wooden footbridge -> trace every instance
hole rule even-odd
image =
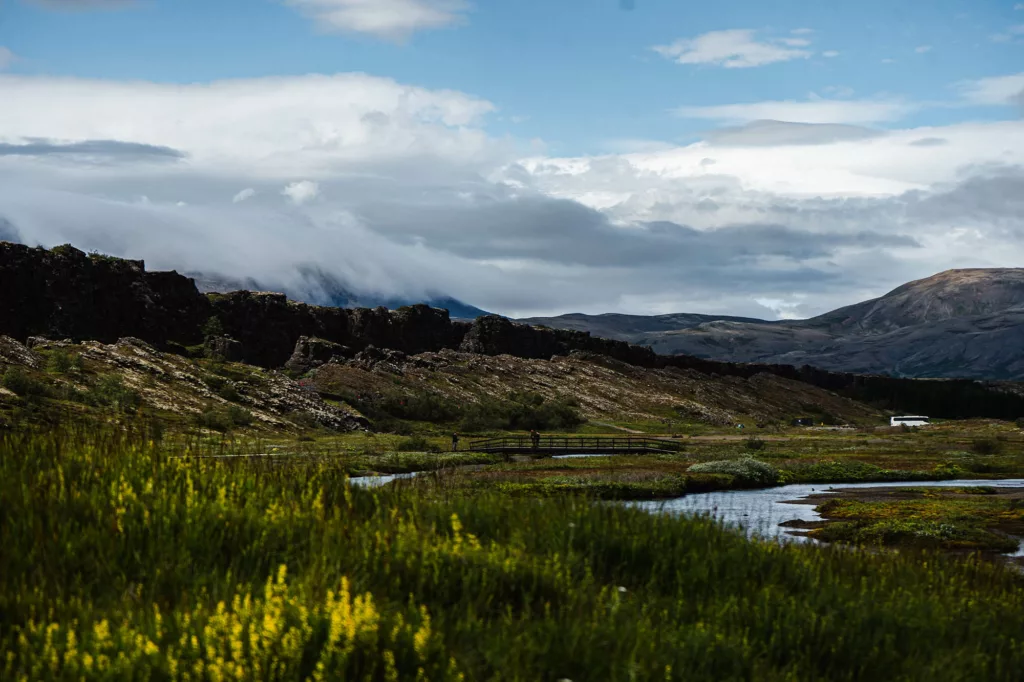
[[[678,442],[667,439],[641,436],[604,437],[600,436],[540,436],[535,443],[529,435],[521,435],[469,441],[468,450],[475,452],[533,455],[601,454],[650,454],[676,452],[682,447]]]

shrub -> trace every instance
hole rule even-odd
[[[290,413],[288,418],[296,425],[308,428],[316,428],[319,424],[316,415],[308,411],[297,410]]]
[[[139,393],[124,384],[123,378],[119,375],[109,374],[101,377],[91,389],[90,394],[96,404],[113,407],[116,411],[127,412],[133,412],[140,406],[142,401]]]
[[[226,412],[214,409],[207,409],[193,417],[194,423],[199,427],[221,432],[229,431],[232,425],[231,421]]]
[[[49,360],[49,368],[54,372],[60,374],[66,374],[73,371],[82,371],[82,361],[80,355],[71,353],[61,347],[51,352]]]
[[[28,397],[43,396],[47,394],[47,386],[40,381],[30,376],[22,369],[18,367],[10,367],[5,372],[0,382],[4,387],[17,395],[21,397]]]
[[[397,445],[396,450],[402,452],[440,452],[441,448],[434,443],[430,442],[424,436],[413,436],[404,439]]]
[[[994,438],[976,438],[972,443],[972,449],[976,454],[983,455],[992,455],[999,454],[1003,448],[1002,442]]]
[[[749,450],[755,451],[759,451],[765,449],[766,445],[765,441],[759,438],[755,437],[749,437],[745,443],[745,447]]]
[[[230,422],[236,426],[248,426],[252,424],[254,420],[254,417],[250,411],[238,405],[230,405],[227,410],[227,416]]]
[[[202,328],[202,333],[205,338],[216,337],[224,335],[225,331],[221,320],[215,316],[210,316],[204,324]]]
[[[713,461],[695,464],[688,468],[689,473],[727,474],[734,476],[737,481],[750,485],[772,485],[778,482],[780,474],[778,470],[770,464],[748,457],[738,459]]]

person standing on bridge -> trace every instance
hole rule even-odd
[[[540,434],[535,430],[531,430],[530,434],[532,449],[535,450],[539,449],[540,439]]]
[[[452,451],[454,452],[458,450],[459,434],[456,432],[452,434]]]

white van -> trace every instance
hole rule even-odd
[[[894,427],[903,425],[910,426],[924,426],[930,424],[929,417],[925,416],[894,416],[890,418],[890,425]]]

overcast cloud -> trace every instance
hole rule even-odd
[[[703,142],[600,157],[550,158],[537,143],[496,137],[485,132],[494,104],[465,93],[419,88],[361,74],[221,81],[196,86],[0,76],[0,99],[20,106],[0,108],[0,236],[51,246],[63,242],[147,261],[150,267],[206,272],[297,287],[304,265],[334,274],[358,293],[392,296],[448,295],[509,315],[585,312],[711,312],[759,316],[810,315],[879,294],[905,281],[954,266],[1017,266],[1024,260],[1024,123],[974,123],[880,132],[866,125],[873,116],[829,116],[827,121],[746,121],[707,133]],[[1010,80],[962,86],[967,98],[1013,96]]]

